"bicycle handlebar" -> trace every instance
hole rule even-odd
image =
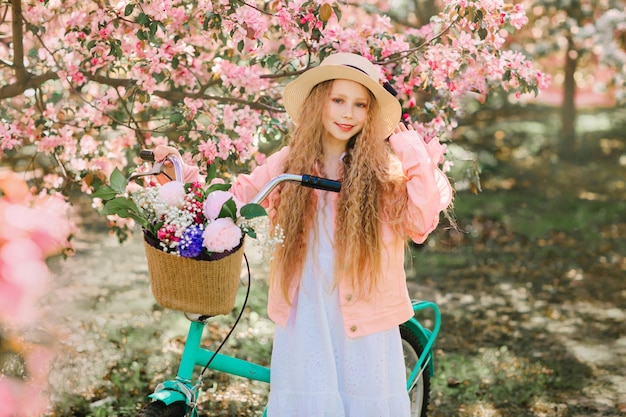
[[[279,184],[283,182],[298,182],[302,185],[307,187],[326,191],[337,192],[341,191],[341,182],[339,181],[329,179],[305,174],[300,175],[296,174],[282,174],[273,179],[255,196],[251,202],[257,204],[263,201],[272,190]],[[154,155],[153,150],[145,149],[140,151],[140,156],[143,161],[154,161]]]
[[[146,149],[142,149],[139,155],[141,159],[148,162],[152,162],[155,160],[154,153],[152,150]]]
[[[279,184],[283,182],[298,182],[302,185],[311,188],[334,192],[339,192],[341,188],[341,182],[324,178],[308,175],[286,174],[282,174],[273,179],[252,199],[251,203],[255,203],[257,204],[263,201],[272,190]]]

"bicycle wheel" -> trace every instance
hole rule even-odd
[[[409,392],[411,407],[411,417],[426,417],[429,399],[430,389],[430,375],[427,367],[418,377],[416,382]],[[400,325],[400,330],[407,374],[407,380],[423,352],[423,346],[418,337],[409,329],[403,325]]]
[[[160,401],[155,401],[150,403],[143,409],[136,414],[136,417],[184,417],[186,413],[186,405],[183,401],[178,401],[168,405]]]

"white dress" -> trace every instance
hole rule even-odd
[[[397,326],[390,330],[357,338],[348,338],[344,330],[337,289],[333,286],[333,228],[329,202],[322,196],[318,208],[317,233],[313,233],[309,241],[309,255],[305,261],[302,279],[285,328],[276,325],[271,365],[271,378],[268,408],[268,417],[408,417],[410,413],[409,398],[406,389],[406,376],[400,335]]]

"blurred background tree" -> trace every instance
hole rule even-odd
[[[577,108],[584,106],[594,106],[609,107],[624,103],[626,99],[626,3],[622,0],[540,0],[526,0],[522,3],[528,12],[529,24],[513,36],[514,40],[542,70],[552,75],[553,83],[547,93],[560,95],[560,101],[551,102],[560,106],[561,138],[560,150],[562,155],[571,156],[576,147],[576,132]],[[548,102],[554,100],[546,95]]]

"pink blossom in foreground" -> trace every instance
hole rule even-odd
[[[213,220],[217,219],[224,204],[228,201],[232,199],[236,204],[237,208],[241,207],[241,203],[235,198],[233,194],[227,191],[216,190],[208,194],[204,203],[203,210],[204,216],[209,220]]]
[[[203,233],[203,244],[210,253],[220,253],[235,248],[241,240],[243,236],[243,232],[235,223],[232,218],[219,218],[209,223],[206,227]]]
[[[47,258],[70,248],[69,240],[75,226],[68,220],[69,206],[61,197],[47,194],[32,195],[25,181],[17,173],[9,172],[0,175],[0,337],[8,344],[17,347],[15,353],[25,360],[24,379],[0,376],[0,417],[29,416],[41,415],[46,409],[48,403],[46,395],[47,385],[47,376],[52,353],[43,346],[28,343],[20,333],[20,329],[27,329],[39,316],[36,306],[40,299],[48,290],[50,275],[46,262]]]
[[[185,189],[183,183],[178,181],[171,181],[162,185],[159,189],[159,197],[164,201],[170,206],[180,207],[182,205],[185,194]]]

